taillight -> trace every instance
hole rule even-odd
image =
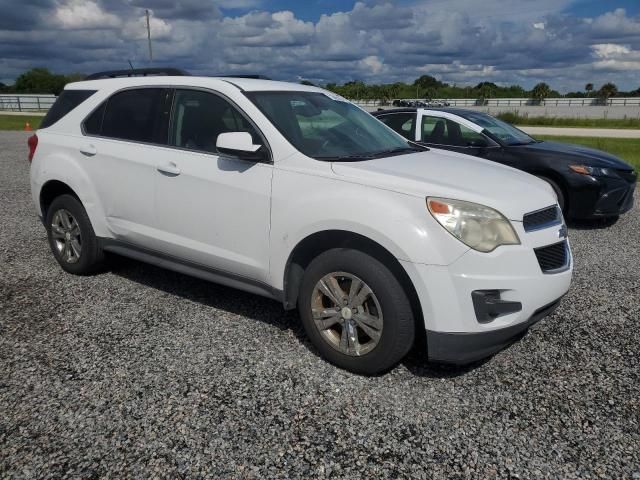
[[[38,138],[36,134],[32,134],[28,139],[29,154],[28,157],[30,163],[33,159],[38,143]]]

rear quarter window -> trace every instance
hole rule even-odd
[[[57,98],[53,105],[47,113],[42,122],[40,128],[46,128],[54,124],[87,99],[97,91],[95,90],[64,90]]]

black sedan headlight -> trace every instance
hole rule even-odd
[[[569,165],[569,168],[574,172],[579,174],[592,176],[599,177],[605,177],[616,176],[609,169],[605,168],[588,166],[584,165],[578,165]]]

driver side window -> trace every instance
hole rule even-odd
[[[468,147],[478,147],[489,146],[490,142],[484,135],[452,120],[433,116],[422,116],[422,141],[427,143],[465,148]]]
[[[247,132],[251,134],[254,143],[261,143],[255,130],[233,105],[223,98],[211,93],[195,90],[182,90],[178,89],[175,93],[172,124],[170,130],[170,145],[187,149],[212,153],[217,153],[216,142],[219,134],[227,132]]]

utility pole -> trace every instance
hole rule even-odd
[[[147,31],[148,41],[149,57],[150,63],[153,59],[152,54],[152,48],[150,30],[150,17],[149,10],[147,9],[145,10],[146,14],[146,21]]]

